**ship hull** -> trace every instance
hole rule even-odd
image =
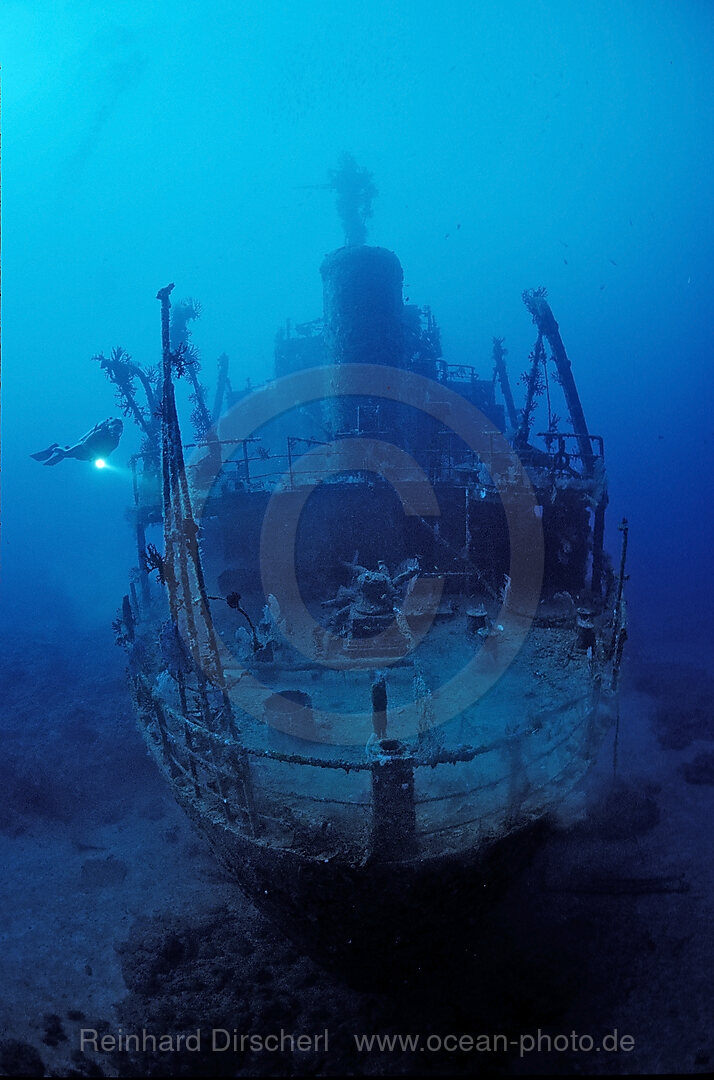
[[[345,980],[356,986],[373,989],[393,986],[419,977],[435,965],[455,965],[468,948],[478,948],[490,915],[517,874],[526,866],[548,832],[548,817],[522,823],[507,834],[456,855],[450,854],[413,862],[388,863],[368,861],[359,866],[333,861],[318,861],[252,841],[199,813],[191,800],[178,799],[207,841],[219,863],[257,909],[275,924],[299,949],[325,967],[339,971]]]

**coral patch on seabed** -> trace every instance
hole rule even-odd
[[[580,831],[609,840],[623,840],[645,834],[657,826],[660,819],[660,813],[656,797],[659,787],[656,783],[641,781],[637,783],[614,782],[611,788],[591,809]]]
[[[0,1075],[14,1077],[40,1077],[45,1075],[45,1069],[42,1059],[36,1049],[28,1043],[15,1039],[0,1039]]]
[[[681,772],[686,782],[692,784],[714,784],[714,752],[703,752],[698,754],[691,762],[684,763],[681,767]]]

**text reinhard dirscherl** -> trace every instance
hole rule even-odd
[[[318,1034],[293,1034],[281,1028],[279,1032],[266,1034],[242,1033],[234,1029],[213,1028],[206,1031],[197,1028],[193,1033],[153,1034],[143,1027],[140,1032],[126,1033],[119,1029],[116,1034],[100,1034],[97,1030],[81,1028],[80,1033],[80,1049],[106,1053],[119,1052],[151,1052],[164,1053],[209,1051],[242,1053],[327,1051],[329,1047],[329,1033],[327,1029]]]
[[[84,1029],[80,1029],[80,1049],[103,1053],[124,1052],[174,1053],[178,1052],[293,1053],[327,1052],[329,1048],[329,1032],[293,1034],[282,1029],[268,1034],[244,1033],[234,1029],[213,1028],[205,1031],[200,1028],[191,1033],[155,1034],[142,1027],[140,1032],[126,1033],[119,1029],[115,1034],[99,1033],[96,1029]],[[480,1035],[426,1035],[368,1034],[354,1035],[354,1049],[361,1053],[407,1051],[500,1053],[517,1051],[520,1058],[532,1053],[599,1052],[616,1053],[633,1051],[635,1044],[634,1038],[615,1029],[597,1039],[590,1035],[576,1033],[551,1035],[538,1029],[536,1033],[524,1033],[514,1038],[504,1034]]]

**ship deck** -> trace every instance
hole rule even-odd
[[[402,787],[413,786],[409,849],[387,857],[423,860],[476,848],[556,809],[560,810],[592,762],[607,717],[596,658],[578,645],[573,626],[532,625],[508,668],[487,688],[499,665],[499,650],[509,650],[508,631],[498,634],[496,648],[466,629],[466,614],[458,613],[435,622],[424,642],[385,670],[389,701],[386,738],[400,746],[398,767],[405,769]],[[226,674],[238,729],[235,741],[221,734],[210,749],[210,737],[197,731],[193,757],[212,775],[221,756],[239,752],[247,759],[254,799],[250,821],[246,820],[240,788],[227,770],[222,783],[201,785],[200,814],[209,814],[214,824],[254,839],[259,845],[309,858],[359,863],[375,855],[375,777],[380,767],[395,763],[374,736],[368,707],[375,669],[343,671],[308,662],[287,648],[269,664],[227,667]],[[269,709],[280,691],[307,703],[314,725],[306,739],[290,727],[291,714],[278,716],[276,727]],[[467,707],[459,710],[460,697],[449,700],[449,684],[481,650],[482,674],[474,678]],[[195,784],[187,767],[174,780],[188,801],[196,804]],[[176,714],[174,741],[181,742],[185,721]],[[262,717],[256,705],[256,678],[262,688]],[[415,728],[414,700],[421,693],[420,721]],[[437,719],[454,713],[445,723]]]

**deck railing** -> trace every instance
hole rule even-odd
[[[539,747],[539,732],[548,731],[546,723],[529,722],[529,729],[512,733],[484,744],[426,751],[403,746],[395,753],[377,751],[372,757],[324,757],[249,744],[228,731],[212,731],[163,702],[143,675],[135,679],[136,702],[149,749],[183,796],[223,827],[282,846],[275,831],[300,828],[304,841],[314,827],[314,841],[323,843],[317,824],[296,815],[294,807],[304,802],[340,813],[340,842],[363,855],[366,846],[370,857],[405,857],[425,848],[429,836],[457,835],[459,830],[502,831],[562,800],[569,776],[574,783],[583,772],[598,741],[596,737],[598,692],[588,692],[570,700],[564,710],[574,719],[556,739],[544,736]],[[507,765],[478,783],[450,792],[423,794],[414,791],[415,773],[445,765],[466,765],[492,754]],[[306,775],[314,770],[370,775],[370,798],[364,798],[364,784],[355,784],[355,798],[340,797],[332,792],[310,791]],[[478,813],[465,817],[459,814],[446,821],[432,812],[455,800],[472,807],[480,801]],[[289,783],[277,783],[271,769],[283,766],[298,771]],[[558,766],[537,784],[532,774],[542,772],[549,758]],[[503,797],[492,800],[495,790],[506,787]],[[386,851],[384,837],[390,838]],[[559,763],[564,750],[566,761]]]

